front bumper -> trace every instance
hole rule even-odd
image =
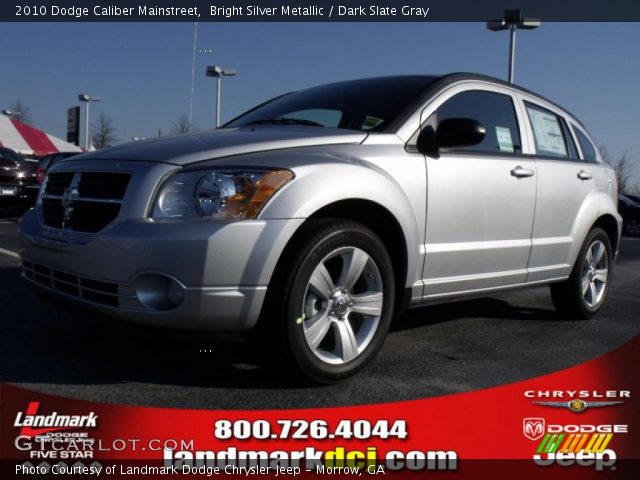
[[[230,223],[214,222],[204,219],[191,221],[155,222],[145,219],[135,219],[116,222],[97,234],[76,236],[40,224],[37,211],[31,210],[21,219],[20,251],[23,261],[23,276],[37,289],[45,291],[55,298],[87,307],[97,312],[133,321],[166,327],[218,331],[242,331],[252,328],[258,319],[272,273],[284,247],[303,220],[249,220]],[[175,308],[150,308],[141,298],[138,279],[145,275],[160,276],[171,279],[182,287],[182,299]]]

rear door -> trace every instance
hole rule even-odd
[[[532,248],[527,281],[531,282],[561,278],[570,274],[571,269],[570,250],[575,239],[575,224],[578,214],[590,192],[594,189],[596,164],[585,161],[580,158],[576,143],[563,112],[552,105],[541,102],[533,97],[522,95],[523,105],[526,112],[526,120],[530,125],[538,178],[536,211],[532,236]]]
[[[426,157],[428,179],[425,260],[423,275],[425,299],[522,283],[526,281],[528,259],[530,254],[536,190],[535,161],[522,153],[523,149],[519,107],[511,90],[500,86],[474,83],[455,87],[444,93],[424,111],[425,123],[435,129],[444,118],[470,118],[481,122],[486,130],[485,139],[479,145],[441,152],[439,158]]]

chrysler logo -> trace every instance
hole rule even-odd
[[[535,401],[531,403],[542,405],[540,406],[567,408],[573,412],[578,413],[582,412],[588,408],[593,407],[605,407],[623,404],[623,401],[587,401],[580,399],[574,399],[569,401]]]

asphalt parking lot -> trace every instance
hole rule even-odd
[[[373,365],[357,376],[339,385],[302,387],[292,382],[285,372],[275,372],[267,368],[249,345],[237,339],[222,339],[192,334],[177,334],[114,321],[94,319],[61,310],[32,295],[20,277],[19,260],[16,255],[18,230],[16,213],[0,210],[0,380],[47,393],[102,402],[186,408],[286,408],[349,405],[419,398],[472,390],[529,378],[574,365],[612,350],[640,332],[640,239],[624,238],[609,299],[596,321],[567,321],[559,319],[552,308],[547,288],[516,291],[479,299],[410,310],[395,323],[383,350]]]

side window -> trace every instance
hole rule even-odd
[[[596,163],[597,161],[597,157],[595,148],[591,142],[579,129],[574,127],[573,129],[576,135],[578,141],[580,145],[583,155],[584,160]]]
[[[435,124],[445,119],[452,118],[469,118],[479,121],[485,127],[486,133],[482,142],[476,145],[459,149],[459,150],[483,152],[499,152],[508,153],[521,152],[521,142],[517,119],[513,103],[510,96],[492,92],[474,90],[460,93],[451,98],[438,108],[433,117],[427,121]]]
[[[565,158],[570,158],[565,141],[565,136],[562,129],[560,117],[554,113],[541,107],[525,102],[527,113],[533,130],[536,153],[542,155]]]

